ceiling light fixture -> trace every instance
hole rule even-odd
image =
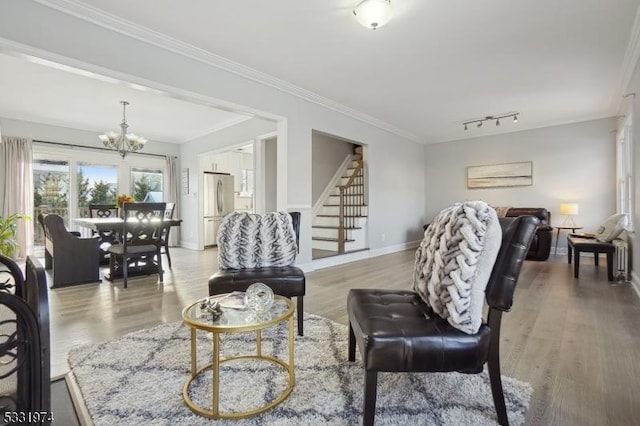
[[[500,119],[511,117],[513,117],[513,121],[516,123],[518,122],[518,118],[519,112],[515,112],[511,113],[494,116],[487,116],[481,119],[471,120],[462,123],[464,127],[464,130],[468,130],[468,125],[476,123],[478,128],[482,127],[483,122],[487,121],[491,121],[495,120],[496,126],[500,126]]]
[[[103,142],[106,147],[117,151],[123,159],[125,158],[128,153],[137,151],[143,148],[147,141],[148,140],[132,133],[127,133],[128,124],[127,124],[125,115],[126,107],[130,102],[125,101],[119,101],[123,106],[123,118],[119,128],[121,128],[120,133],[113,131],[111,131],[105,134],[99,135],[99,139]]]
[[[356,19],[361,25],[374,30],[386,24],[393,17],[393,10],[390,0],[364,0],[358,4],[353,11],[353,13]]]

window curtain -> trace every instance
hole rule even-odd
[[[0,170],[0,184],[3,189],[1,200],[1,213],[3,218],[16,213],[29,216],[32,220],[18,220],[17,225],[17,238],[18,248],[14,256],[19,259],[24,259],[26,255],[32,253],[33,237],[33,184],[32,155],[32,140],[24,138],[4,136],[0,137],[0,162],[2,166]]]
[[[164,196],[166,202],[171,202],[175,203],[174,218],[180,218],[180,204],[178,188],[179,188],[179,180],[177,168],[177,157],[167,156],[166,158],[167,188]],[[169,236],[169,246],[178,246],[180,239],[180,227],[173,227]]]

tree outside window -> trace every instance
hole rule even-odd
[[[151,170],[133,169],[131,183],[132,181],[132,195],[135,201],[140,202],[144,201],[153,202],[159,202],[163,201],[163,173],[159,170]]]

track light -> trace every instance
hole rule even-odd
[[[493,116],[486,116],[480,119],[470,120],[462,123],[464,127],[464,130],[468,130],[468,125],[472,124],[476,124],[477,128],[481,128],[483,123],[486,121],[491,121],[495,120],[495,125],[500,127],[500,119],[511,117],[513,117],[514,124],[518,122],[518,118],[519,112],[514,112],[510,113]]]

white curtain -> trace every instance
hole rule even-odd
[[[5,136],[0,138],[0,183],[3,188],[0,210],[3,218],[16,213],[29,216],[31,220],[19,220],[17,224],[18,231],[17,236],[18,249],[15,255],[16,258],[21,259],[32,253],[33,235],[33,190],[32,149],[32,140],[24,138]]]
[[[167,156],[166,161],[167,184],[164,196],[166,202],[171,202],[175,203],[175,206],[173,218],[180,218],[180,209],[179,184],[180,180],[178,175],[177,166],[177,157]],[[178,246],[180,239],[180,227],[173,227],[170,232],[169,245],[172,246]]]

